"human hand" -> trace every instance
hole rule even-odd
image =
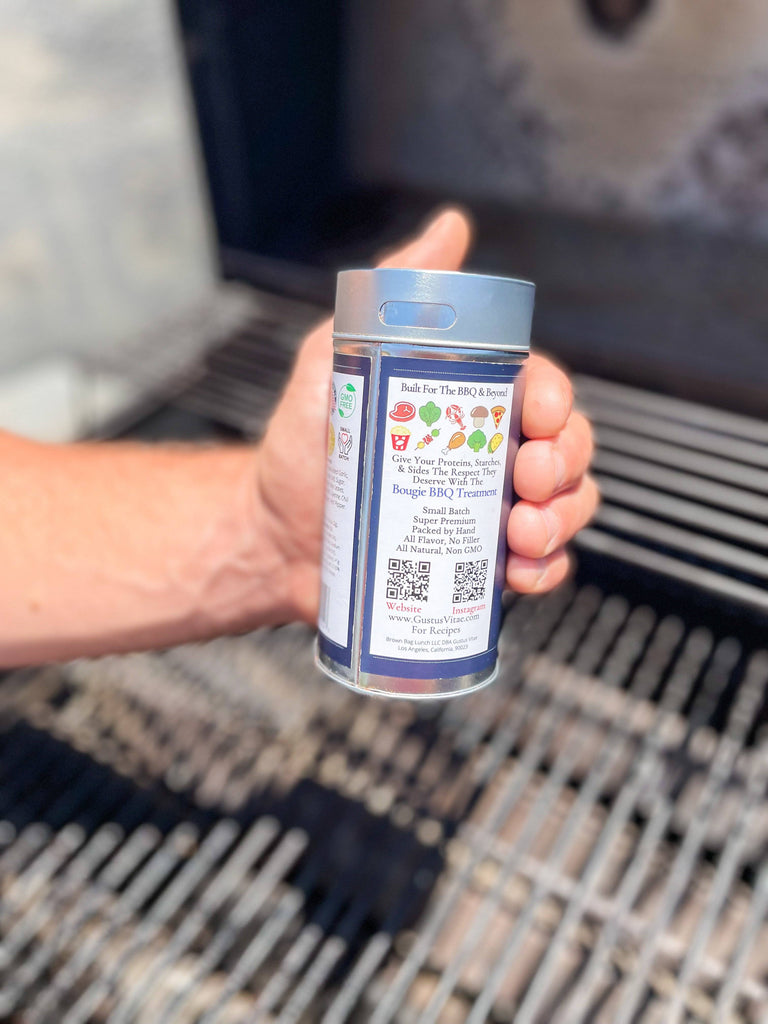
[[[513,507],[508,526],[510,553],[507,571],[508,585],[521,592],[543,592],[557,585],[567,573],[568,559],[563,546],[591,516],[597,504],[597,487],[585,473],[593,451],[589,424],[581,414],[572,411],[572,392],[566,375],[543,356],[534,355],[529,358],[522,421],[526,441],[518,452],[514,477],[515,489],[521,500]],[[290,594],[290,615],[314,623],[318,608],[323,517],[329,384],[332,362],[332,324],[329,318],[312,331],[304,341],[287,387],[272,417],[258,455],[258,497],[269,514],[273,541],[282,553],[286,576],[279,589]],[[386,257],[377,265],[442,270],[459,270],[469,247],[471,230],[466,217],[457,210],[446,210],[432,220],[416,238]],[[301,442],[291,444],[290,463],[287,457],[287,439]]]

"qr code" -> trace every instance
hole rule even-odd
[[[388,570],[386,592],[386,599],[426,601],[428,597],[431,565],[430,561],[419,561],[406,559],[390,558],[388,562]]]
[[[459,604],[472,601],[484,600],[488,571],[488,559],[472,561],[467,561],[456,563],[454,569],[454,583],[453,604]]]

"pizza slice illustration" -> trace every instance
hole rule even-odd
[[[491,413],[493,417],[494,421],[494,425],[498,428],[500,422],[506,410],[503,406],[496,405],[491,408]]]

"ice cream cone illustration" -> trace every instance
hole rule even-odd
[[[395,451],[406,451],[411,434],[410,428],[402,424],[396,424],[390,429],[392,446]]]

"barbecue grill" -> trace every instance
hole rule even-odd
[[[759,247],[733,239],[668,234],[543,211],[535,214],[470,198],[479,223],[477,269],[527,275],[540,282],[539,338],[575,368],[578,400],[594,421],[598,447],[595,468],[604,499],[596,518],[577,538],[575,576],[550,596],[506,598],[498,683],[466,698],[438,704],[364,698],[320,678],[312,662],[313,632],[298,624],[176,649],[15,671],[0,680],[0,1020],[15,1024],[579,1024],[753,1024],[768,1019],[768,424],[747,414],[764,409],[763,356],[749,325],[767,322]],[[349,185],[332,101],[342,49],[338,4],[216,4],[185,0],[179,6],[226,272],[242,283],[218,287],[222,310],[206,343],[168,344],[162,369],[135,350],[122,352],[123,368],[152,364],[141,402],[92,432],[109,437],[241,439],[260,436],[305,329],[328,312],[332,266],[359,260],[440,197],[438,191]],[[732,332],[735,284],[720,273],[725,252],[745,287],[737,293],[746,312]],[[295,132],[269,119],[289,88]],[[183,337],[200,328],[197,315],[174,328]],[[584,286],[583,266],[592,269],[597,293]]]
[[[90,1022],[340,1022],[759,1021],[768,1013],[768,739],[763,722],[768,689],[765,425],[758,421],[582,376],[577,387],[597,426],[597,469],[605,500],[595,523],[579,537],[576,578],[550,596],[510,598],[503,630],[501,681],[484,691],[438,707],[360,697],[320,679],[312,664],[312,632],[297,625],[158,653],[116,657],[14,673],[0,687],[2,730],[0,801],[0,1019],[35,1024]],[[248,319],[151,413],[142,409],[132,434],[217,430],[257,436],[290,364],[293,345],[318,309],[256,294]]]

